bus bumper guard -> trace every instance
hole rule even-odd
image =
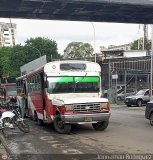
[[[79,123],[77,124],[86,123],[92,123],[101,122],[109,119],[110,117],[110,113],[96,113],[92,114],[83,114],[67,115],[61,115],[62,120],[66,123]]]

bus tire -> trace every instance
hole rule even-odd
[[[102,131],[106,129],[108,127],[109,121],[110,120],[106,120],[106,121],[94,123],[92,125],[94,129],[98,131]]]
[[[55,114],[54,121],[54,127],[57,132],[61,134],[69,134],[71,130],[71,124],[65,124],[62,120],[60,116],[60,114],[56,115]]]

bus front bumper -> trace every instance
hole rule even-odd
[[[109,120],[110,116],[110,113],[96,113],[92,114],[83,114],[67,115],[61,115],[62,120],[66,123],[76,123],[78,124],[91,123],[103,122],[104,121]]]

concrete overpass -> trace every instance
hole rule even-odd
[[[153,23],[153,0],[0,0],[0,17],[7,18],[18,18],[35,19],[39,19],[62,20],[85,21],[104,22],[110,22],[133,23],[144,23],[149,24]]]

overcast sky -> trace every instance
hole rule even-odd
[[[140,25],[140,32],[139,30],[139,26],[138,24],[134,24],[112,23],[106,23],[102,22],[98,23],[93,21],[94,27],[93,29],[91,22],[85,22],[65,21],[61,21],[43,20],[39,20],[17,19],[11,19],[11,23],[16,23],[17,25],[17,34],[18,42],[22,44],[28,39],[32,37],[34,38],[39,36],[43,37],[47,37],[56,41],[58,45],[58,49],[59,53],[63,54],[63,51],[70,42],[85,42],[90,43],[94,48],[94,29],[95,27],[95,38],[96,50],[97,54],[100,50],[100,46],[104,46],[106,47],[109,45],[117,45],[129,43],[133,41],[139,37],[143,35],[143,27],[144,26]],[[0,18],[0,22],[5,22],[9,23],[10,21],[9,19]],[[149,27],[149,38],[150,36],[150,25]]]

